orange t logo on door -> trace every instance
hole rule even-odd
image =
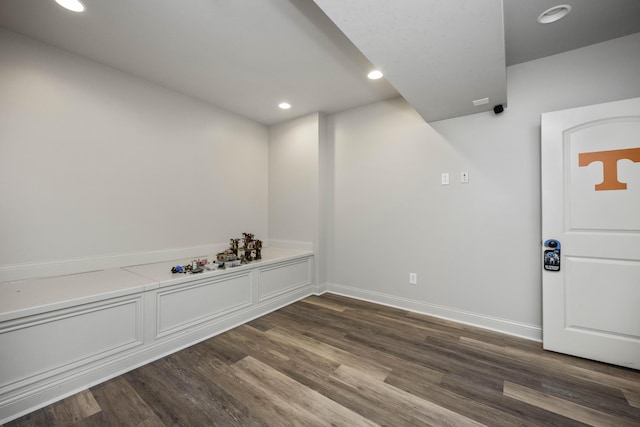
[[[603,163],[603,181],[595,186],[595,191],[612,190],[627,190],[627,184],[618,181],[617,164],[619,160],[627,159],[633,162],[640,162],[640,148],[633,148],[629,149],[623,149],[597,152],[579,153],[579,167],[587,166],[594,162],[599,161]]]

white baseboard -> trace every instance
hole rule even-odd
[[[228,243],[219,243],[198,246],[151,251],[146,251],[78,258],[13,265],[0,266],[0,283],[4,282],[44,277],[59,276],[119,267],[152,263],[183,259],[207,257],[222,251],[228,247]]]
[[[333,293],[366,301],[436,317],[490,330],[535,341],[542,342],[542,330],[540,326],[528,324],[466,311],[453,308],[381,293],[332,283],[325,284],[327,292]]]
[[[320,284],[318,284],[314,285],[314,294],[317,295],[321,295],[327,292],[328,288],[328,283],[324,282],[326,283]]]
[[[269,239],[267,246],[271,246],[276,247],[287,249],[297,249],[302,250],[313,251],[313,242],[298,241],[275,239]]]

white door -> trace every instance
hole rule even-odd
[[[542,239],[549,244],[543,275],[543,345],[546,349],[633,368],[640,369],[640,98],[542,114]],[[555,260],[551,240],[559,241],[559,266]]]

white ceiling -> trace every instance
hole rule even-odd
[[[627,35],[640,32],[640,0],[504,0],[504,15],[506,39],[506,54],[508,66],[544,57]],[[559,4],[569,4],[572,8],[571,12],[559,22],[545,25],[538,24],[535,19],[541,12]]]
[[[502,0],[445,0],[398,1],[342,0],[314,0],[365,56],[383,70],[386,78],[426,121],[432,121],[490,110],[495,104],[507,104],[505,50],[503,24]],[[475,108],[471,101],[489,97],[489,103]]]
[[[504,0],[504,25],[502,19],[502,0],[207,0],[83,0],[88,10],[78,15],[62,9],[52,0],[0,0],[0,26],[234,112],[268,125],[318,111],[330,114],[402,94],[427,121],[473,113],[506,101],[506,66],[542,57],[640,31],[640,0]],[[541,12],[558,3],[570,4],[573,10],[563,21],[543,26],[534,21]],[[384,70],[387,78],[374,82],[365,78],[373,63]],[[489,96],[492,103],[478,109],[471,107],[471,100]],[[288,100],[294,107],[287,111],[278,110],[277,103]]]

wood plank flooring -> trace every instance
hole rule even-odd
[[[640,426],[640,372],[544,351],[540,344],[456,323],[330,294],[306,299],[13,421],[5,426],[401,426]]]

